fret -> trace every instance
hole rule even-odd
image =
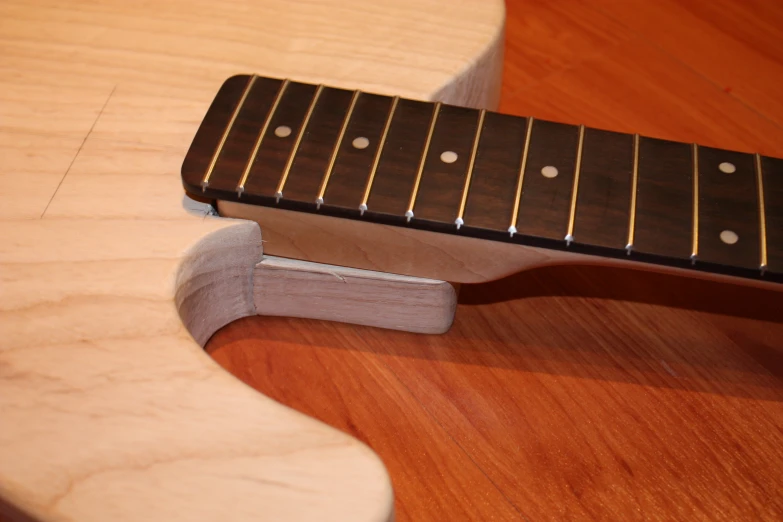
[[[639,143],[640,139],[639,134],[634,134],[633,139],[633,159],[632,172],[631,201],[629,215],[629,220],[628,233],[626,245],[626,250],[629,256],[634,246],[635,225],[636,213],[636,206],[638,186],[639,151]]]
[[[369,209],[367,205],[382,153],[384,149],[393,117],[400,99],[399,96],[395,96],[392,100],[385,123],[372,164],[370,173],[368,177],[364,193],[359,208],[362,215]]]
[[[568,232],[571,200],[574,187],[574,178],[580,131],[578,126],[560,124],[543,120],[536,120],[531,136],[527,163],[524,174],[524,181],[519,207],[519,214],[516,228],[520,234],[542,238],[561,243]]]
[[[248,80],[245,88],[238,102],[215,150],[201,182],[202,191],[206,190],[213,172],[227,139],[229,134],[232,130],[237,117],[242,109],[246,99],[252,88],[257,78],[257,75],[251,75]]]
[[[754,165],[756,177],[758,204],[759,224],[760,246],[759,267],[762,274],[766,271],[768,263],[767,253],[766,215],[762,164],[760,154],[756,153],[754,156]]]
[[[692,252],[693,184],[693,160],[690,144],[643,137],[639,138],[639,150],[636,211],[633,253],[651,255],[660,258],[668,258],[680,264],[686,263],[690,264],[689,257]]]
[[[293,146],[289,154],[289,156],[275,192],[275,197],[278,202],[283,196],[283,190],[285,186],[303,137],[315,107],[324,88],[322,84],[317,87],[314,95],[306,113],[303,123],[302,123]]]
[[[291,81],[286,78],[280,85],[271,107],[268,111],[264,122],[255,142],[250,156],[243,171],[240,181],[237,186],[236,190],[239,198],[245,190],[245,183],[246,183],[252,167],[255,161],[263,139],[266,135],[273,117],[287,88]]]
[[[362,91],[356,90],[352,96],[348,110],[345,116],[337,139],[333,148],[333,150],[316,199],[317,209],[324,203],[324,196],[329,179],[331,175],[349,123],[357,101]]]
[[[424,166],[415,203],[416,219],[451,225],[455,223],[463,191],[471,153],[477,130],[477,117],[480,113],[475,110],[443,104],[437,114],[437,123],[431,136],[429,150]],[[459,133],[452,132],[456,127],[464,131]]]
[[[531,116],[527,118],[527,123],[524,146],[519,170],[518,179],[510,223],[508,231],[511,238],[517,231],[519,208],[522,194],[524,177],[528,157],[532,131],[532,127],[535,119]]]
[[[231,77],[224,82],[210,105],[201,124],[195,134],[181,167],[183,182],[187,185],[197,188],[198,192],[203,193],[203,188],[201,184],[212,158],[220,137],[227,126],[239,100],[247,85],[248,76],[237,75]]]
[[[390,216],[403,216],[408,208],[410,190],[414,185],[418,164],[421,158],[423,145],[426,140],[432,117],[433,107],[431,103],[405,99],[400,99],[395,109],[375,175],[367,203],[370,212],[378,213]]]
[[[763,180],[764,204],[767,258],[766,274],[772,274],[783,275],[783,159],[766,157],[761,157],[761,172]]]
[[[423,171],[429,151],[433,133],[442,106],[441,102],[437,102],[433,108],[431,121],[416,175],[408,206],[408,208],[404,215],[409,222],[414,216],[413,212],[420,184]]]
[[[574,240],[582,244],[624,250],[632,239],[632,234],[629,240],[629,221],[630,209],[633,205],[631,184],[633,175],[635,140],[632,135],[588,128],[585,132],[576,209]]]
[[[570,207],[568,227],[567,232],[564,239],[569,246],[574,239],[573,234],[574,230],[579,183],[581,168],[581,162],[583,150],[584,135],[585,131],[584,125],[579,125],[579,132],[576,161],[574,169],[573,184]]]
[[[362,200],[375,157],[382,148],[380,143],[389,110],[393,101],[390,97],[363,92],[357,99],[341,144],[337,150],[337,156],[323,197],[325,206],[355,211]]]
[[[479,115],[472,149],[467,170],[466,177],[459,209],[455,221],[458,230],[464,223],[464,219],[463,219],[472,177],[475,165],[476,156],[486,114],[486,110],[482,109],[479,113]]]
[[[760,263],[761,238],[759,227],[759,209],[757,177],[753,155],[701,146],[698,150],[699,213],[698,230],[698,262],[714,264],[759,271]]]
[[[316,203],[316,207],[321,209],[317,202],[320,189],[331,175],[329,170],[331,160],[340,149],[335,147],[343,128],[355,93],[344,89],[325,87],[322,92],[312,112],[306,129],[291,167],[285,191],[286,203]]]
[[[690,259],[694,264],[698,256],[699,224],[699,170],[698,149],[698,145],[694,143],[692,146],[692,159],[693,173],[692,175],[693,183],[692,225],[692,245]]]
[[[252,153],[255,136],[259,131],[259,122],[265,118],[282,83],[281,81],[265,78],[258,78],[245,99],[241,109],[234,120],[231,130],[228,134],[219,157],[213,168],[211,177],[209,181],[209,187],[214,190],[236,190],[237,183],[241,173],[246,165],[248,156]]]
[[[470,227],[506,233],[512,216],[511,200],[514,196],[520,168],[520,162],[524,160],[520,151],[526,142],[527,120],[522,118],[490,112],[486,112],[481,129],[481,137],[478,147],[466,204],[464,220]]]
[[[309,106],[317,90],[316,85],[291,81],[282,94],[274,113],[272,113],[267,132],[263,138],[244,184],[243,200],[253,196],[260,196],[266,198],[275,198],[275,193],[286,165],[293,155],[294,142],[299,130],[302,126]],[[237,172],[241,172],[246,166],[252,151],[243,157],[243,165],[237,168]],[[257,139],[260,125],[257,125],[249,140]],[[264,120],[267,114],[262,114],[258,120]],[[239,175],[235,174],[233,180],[239,179]]]

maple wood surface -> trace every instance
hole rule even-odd
[[[249,72],[391,92],[422,99],[443,98],[455,103],[492,106],[500,89],[503,6],[500,0],[395,0],[391,10],[385,0],[221,0],[160,0],[152,3],[117,0],[3,0],[0,5],[0,183],[3,200],[0,219],[0,517],[44,521],[344,520],[385,521],[393,517],[393,495],[388,473],[377,456],[362,442],[262,395],[225,372],[202,348],[218,327],[258,311],[255,300],[275,296],[274,283],[255,293],[257,281],[280,281],[285,275],[255,268],[262,259],[262,233],[255,223],[212,216],[209,206],[185,197],[179,173],[186,153],[218,87],[230,75]],[[306,304],[320,316],[358,316],[356,303],[339,303],[362,285],[376,285],[376,277],[340,270],[347,283],[338,292],[324,284],[336,305],[321,313],[317,296]],[[417,306],[436,296],[445,311],[452,311],[455,297],[447,283],[417,280]],[[384,325],[413,312],[395,296],[382,304],[394,313],[366,321]],[[289,285],[318,274],[299,263],[273,269],[287,272]],[[451,316],[418,314],[419,328],[445,327]],[[278,310],[295,299],[289,290]]]
[[[398,520],[780,520],[783,516],[783,305],[780,293],[727,284],[606,267],[554,267],[537,269],[488,284],[462,286],[454,325],[446,335],[429,336],[309,320],[259,317],[240,320],[219,331],[207,345],[208,352],[227,369],[263,393],[359,438],[378,453],[392,476]],[[559,0],[551,2],[508,0],[505,64],[501,111],[766,155],[783,156],[783,37],[783,4],[762,0]]]

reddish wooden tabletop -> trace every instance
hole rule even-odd
[[[783,294],[649,273],[596,267],[538,269],[490,284],[462,288],[455,324],[447,335],[433,337],[314,321],[258,317],[231,324],[214,337],[207,348],[220,364],[263,393],[345,431],[369,444],[386,463],[395,485],[398,520],[782,520],[783,511]],[[502,108],[504,112],[783,157],[783,3],[766,0],[508,0],[506,63]]]

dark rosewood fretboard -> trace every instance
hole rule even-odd
[[[243,74],[228,79],[220,89],[194,139],[181,169],[185,190],[200,196],[493,240],[781,282],[783,278],[783,160],[768,157],[477,110]]]

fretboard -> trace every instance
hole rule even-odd
[[[492,240],[779,282],[783,281],[783,159],[460,107],[263,77],[242,75],[229,78],[217,93],[183,162],[182,177],[186,191],[205,197]]]

